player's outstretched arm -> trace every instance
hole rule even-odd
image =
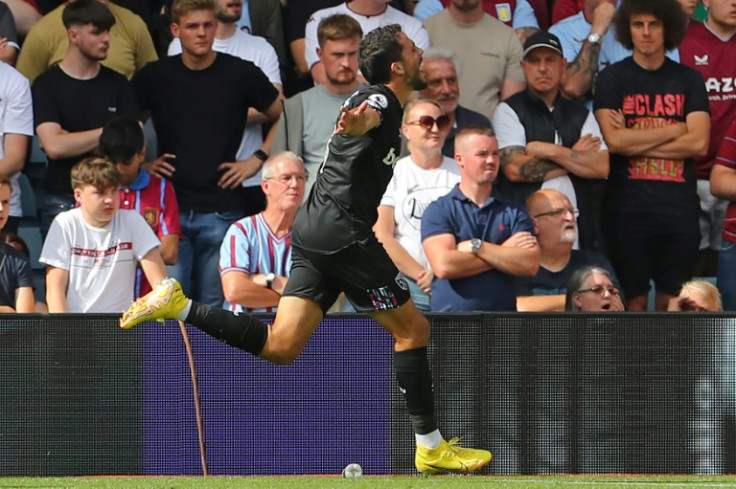
[[[360,136],[366,133],[380,124],[381,118],[377,111],[368,107],[367,100],[351,110],[341,106],[340,118],[338,120],[335,133],[350,136]]]

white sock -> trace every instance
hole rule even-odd
[[[188,299],[186,306],[177,314],[176,318],[177,320],[186,321],[192,306],[192,300]]]
[[[416,442],[417,444],[429,449],[436,449],[440,444],[443,438],[439,430],[437,429],[432,432],[427,434],[419,435],[421,434],[415,434]]]

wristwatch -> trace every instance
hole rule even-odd
[[[269,156],[266,152],[261,149],[258,149],[252,154],[260,160],[263,161],[267,160]]]
[[[477,238],[473,238],[475,239],[471,239],[470,246],[471,244],[471,252],[473,255],[477,255],[482,245],[482,240]]]
[[[265,274],[265,278],[266,286],[267,289],[272,289],[273,283],[274,282],[276,275],[272,272],[268,272],[270,273]]]
[[[587,41],[592,44],[595,44],[600,45],[602,39],[600,34],[594,33],[590,33],[587,37]]]

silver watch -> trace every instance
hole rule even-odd
[[[272,289],[273,283],[275,279],[275,274],[272,272],[268,272],[270,273],[265,274],[265,278],[266,286],[267,289]]]
[[[600,34],[594,33],[590,33],[587,37],[587,41],[592,44],[600,44],[602,39]]]
[[[470,243],[471,247],[471,252],[473,255],[477,255],[482,245],[482,240],[477,238],[473,238],[475,239],[471,239]]]

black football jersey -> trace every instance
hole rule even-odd
[[[391,89],[383,85],[374,85],[360,88],[345,101],[344,106],[350,109],[359,106],[364,101],[381,115],[381,123],[360,137],[333,134],[327,144],[325,157],[317,175],[317,179],[307,200],[298,212],[292,233],[292,244],[307,250],[329,253],[338,251],[373,234],[372,228],[377,218],[377,208],[388,184],[393,175],[393,168],[400,155],[401,139],[400,129],[403,107]]]

